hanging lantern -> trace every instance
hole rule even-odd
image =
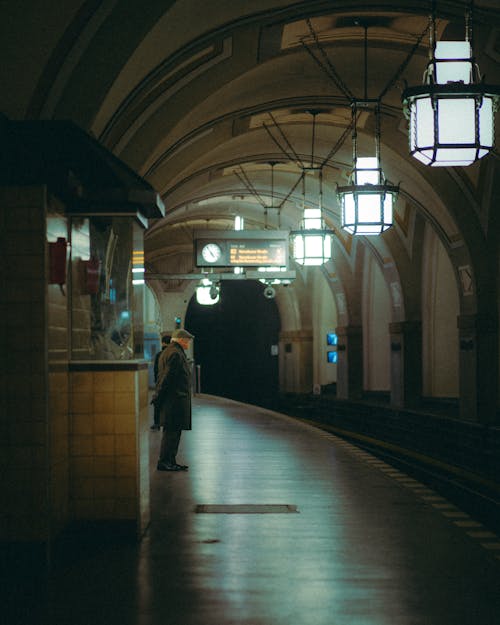
[[[494,115],[497,109],[500,86],[485,85],[481,80],[478,67],[475,63],[470,39],[472,35],[470,27],[471,15],[467,13],[466,41],[442,41],[435,43],[435,17],[431,15],[431,47],[432,55],[424,75],[424,85],[407,88],[402,95],[403,104],[409,123],[409,145],[411,155],[426,165],[435,166],[467,166],[487,155],[494,145]]]
[[[357,114],[355,101],[353,108],[353,160],[354,168],[347,186],[337,186],[337,194],[341,208],[341,227],[353,235],[379,235],[393,225],[393,205],[399,191],[398,187],[390,184],[385,180],[380,163],[380,134],[379,107],[377,102],[375,107],[376,127],[375,146],[377,155],[370,157],[359,157],[357,153],[357,131],[356,126]]]
[[[320,209],[309,209],[305,208],[302,223],[302,229],[291,233],[292,239],[293,249],[292,253],[295,261],[302,265],[310,266],[321,265],[331,258],[331,241],[332,243],[331,231],[324,228],[323,222]]]
[[[322,171],[320,168],[319,173],[319,184],[320,184],[318,208],[304,208],[301,229],[290,233],[292,244],[292,255],[296,262],[302,265],[309,266],[319,266],[331,259],[332,251],[332,231],[325,228],[324,222],[322,216]],[[305,172],[302,173],[303,189],[303,201],[305,205]]]

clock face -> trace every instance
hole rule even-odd
[[[214,243],[207,243],[202,249],[201,254],[204,261],[208,263],[216,263],[220,259],[221,255],[221,249],[218,244]]]

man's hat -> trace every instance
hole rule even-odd
[[[195,337],[185,329],[177,329],[173,331],[172,335],[172,339],[181,338],[188,339],[192,339]]]

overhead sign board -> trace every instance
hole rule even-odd
[[[206,230],[195,232],[195,262],[198,267],[288,267],[288,254],[289,250],[288,231],[236,231]]]

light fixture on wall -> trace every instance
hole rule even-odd
[[[431,37],[430,56],[422,86],[408,88],[403,91],[402,98],[404,109],[409,121],[409,143],[411,155],[426,165],[435,166],[467,166],[487,155],[494,145],[494,115],[498,107],[500,87],[484,84],[474,59],[472,41],[472,1],[466,12],[466,26],[465,41],[436,41],[435,4],[433,1],[430,30]]]
[[[314,166],[314,152],[316,121],[316,116],[320,111],[310,111],[313,117],[312,128],[312,138],[311,161],[309,167],[303,167],[301,176],[302,186],[302,198],[303,214],[299,230],[291,231],[290,236],[292,244],[292,256],[297,263],[306,266],[318,266],[323,264],[332,257],[332,231],[325,227],[322,210],[323,194],[323,165]],[[306,182],[308,173],[314,174],[318,172],[319,191],[318,196],[318,203],[316,207],[306,207]]]

